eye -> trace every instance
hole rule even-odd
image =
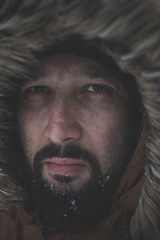
[[[26,91],[29,92],[38,93],[49,92],[49,90],[46,86],[40,85],[36,86],[34,86],[27,89]]]
[[[99,93],[107,90],[107,88],[102,85],[92,85],[88,86],[87,90],[91,92]]]

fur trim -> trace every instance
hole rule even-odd
[[[160,2],[156,0],[101,0],[97,1],[85,0],[64,1],[60,0],[8,0],[0,2],[0,90],[0,129],[1,133],[0,138],[0,187],[0,205],[1,209],[21,205],[26,198],[25,190],[17,184],[13,182],[10,176],[4,169],[4,164],[6,164],[6,144],[9,130],[16,127],[16,115],[11,103],[16,96],[17,88],[16,84],[13,84],[11,79],[17,79],[17,82],[24,78],[32,76],[32,70],[37,67],[37,62],[33,52],[39,51],[46,46],[66,37],[76,34],[91,42],[91,44],[96,44],[107,53],[112,55],[123,69],[134,74],[138,78],[137,83],[143,98],[144,104],[148,112],[152,128],[147,144],[148,163],[146,166],[146,178],[139,204],[132,220],[131,230],[133,239],[150,239],[154,240],[159,239],[160,234],[159,229],[160,216],[159,211],[159,198],[160,167],[159,163],[160,159],[160,110],[160,46]]]

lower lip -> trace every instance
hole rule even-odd
[[[53,163],[48,162],[44,164],[46,165],[45,166],[48,172],[50,172],[52,174],[66,175],[70,176],[74,176],[79,174],[84,171],[84,170],[86,167],[87,166],[74,164],[68,165],[61,165]]]

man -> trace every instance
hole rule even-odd
[[[21,86],[20,101],[20,106],[18,112],[18,123],[20,131],[20,136],[25,154],[26,164],[25,169],[27,181],[30,185],[31,193],[31,197],[34,195],[35,206],[42,222],[48,226],[57,228],[61,231],[77,231],[91,226],[107,217],[110,213],[112,195],[122,174],[132,155],[135,148],[138,135],[138,128],[136,118],[138,119],[138,107],[133,101],[132,94],[125,89],[125,81],[131,81],[118,68],[111,58],[105,57],[99,53],[93,48],[88,49],[82,41],[75,39],[70,39],[66,43],[62,43],[56,48],[56,52],[58,52],[57,48],[67,53],[51,55],[41,60],[41,64],[43,71],[43,75],[39,77],[38,81],[27,81]],[[99,60],[103,61],[103,66],[91,59],[92,55]],[[75,54],[67,54],[75,50]],[[54,48],[52,53],[55,54]],[[129,83],[133,86],[133,82]]]
[[[94,47],[88,46],[84,41],[76,37],[63,41],[49,49],[45,49],[39,57],[40,61],[40,69],[37,69],[38,80],[31,82],[28,78],[21,84],[19,97],[17,114],[19,134],[22,145],[22,155],[20,159],[25,179],[25,184],[30,195],[27,212],[34,211],[39,223],[43,225],[42,230],[44,238],[50,237],[56,240],[56,234],[47,232],[47,227],[62,234],[68,232],[77,234],[95,226],[111,215],[111,203],[114,191],[118,184],[126,167],[132,156],[136,146],[139,132],[140,118],[138,98],[135,82],[133,76],[123,73],[112,59],[108,56],[104,55]],[[20,143],[16,151],[19,152]]]
[[[99,31],[105,35],[109,33],[113,27],[101,30],[97,30],[97,36],[93,36],[95,25],[90,24],[84,23],[87,29],[85,38],[81,32],[83,26],[82,15],[85,21],[88,12],[85,11],[87,4],[72,2],[59,3],[53,0],[52,4],[41,1],[41,3],[35,4],[27,2],[21,5],[14,5],[14,8],[9,7],[8,15],[5,5],[3,8],[10,20],[3,27],[12,26],[3,31],[5,42],[2,54],[1,76],[2,80],[1,89],[1,128],[2,132],[1,143],[2,152],[1,169],[1,210],[9,210],[0,217],[0,239],[47,239],[52,240],[61,239],[92,239],[111,240],[130,239],[130,228],[131,218],[137,206],[144,180],[144,166],[146,162],[145,149],[145,143],[149,130],[149,126],[146,114],[144,114],[143,131],[141,117],[139,110],[140,104],[134,77],[127,73],[123,72],[108,54],[107,48],[116,52],[121,51],[125,54],[129,51],[126,43],[108,38],[105,45],[98,36]],[[95,17],[95,24],[100,21],[101,11],[101,6],[98,2],[89,9]],[[133,217],[131,230],[138,226]],[[83,41],[90,35],[93,40]],[[75,28],[71,31],[71,25],[75,23]],[[139,221],[143,220],[143,210]],[[145,230],[141,235],[137,236],[146,236]],[[130,55],[121,57],[129,59]],[[76,16],[77,22],[72,19]],[[133,233],[134,238],[137,232]]]

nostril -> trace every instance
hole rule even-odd
[[[66,138],[65,137],[64,142],[68,141],[67,142],[74,139],[75,138],[68,137],[70,138]]]

